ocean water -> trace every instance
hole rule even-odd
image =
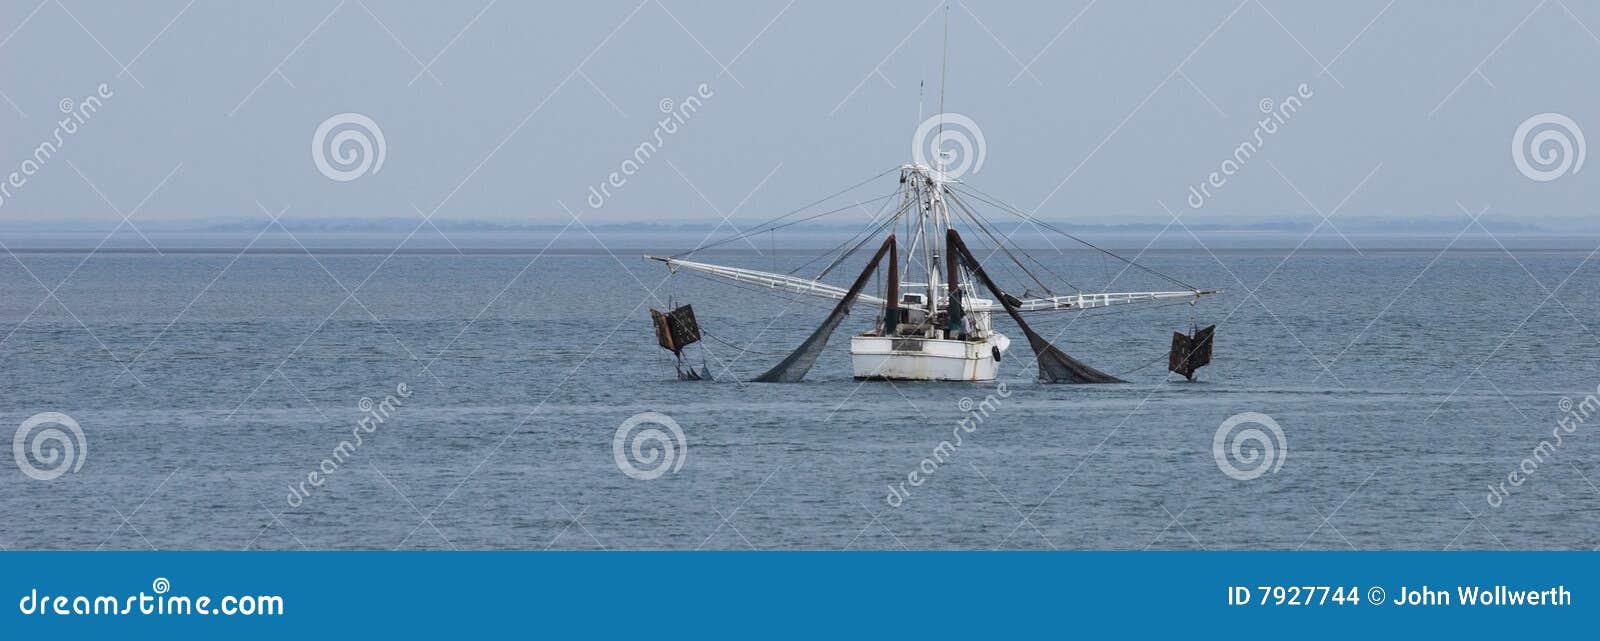
[[[489,253],[349,251],[350,239],[316,238],[312,254],[276,234],[260,246],[282,251],[239,255],[244,238],[215,251],[138,252],[50,242],[0,259],[0,425],[19,425],[39,412],[64,412],[81,427],[80,468],[40,481],[8,461],[0,472],[0,544],[9,549],[807,548],[1595,549],[1600,543],[1600,435],[1594,421],[1560,433],[1564,397],[1581,404],[1600,385],[1600,268],[1586,239],[1496,239],[1404,238],[1357,238],[1360,254],[1335,237],[1293,251],[1296,237],[1157,245],[1140,262],[1228,294],[1185,305],[1100,313],[1034,315],[1036,326],[1070,354],[1129,380],[1125,385],[1038,385],[1025,342],[1007,319],[996,321],[1015,341],[997,384],[855,382],[850,378],[846,336],[870,323],[869,311],[850,317],[804,384],[747,383],[815,328],[829,304],[678,276],[638,256],[653,243],[645,234],[579,247],[506,244]],[[669,301],[693,303],[709,339],[703,357],[719,381],[681,383],[650,332],[648,310]],[[669,467],[653,480],[627,475],[612,450],[619,425],[644,411],[668,415],[683,431]],[[1038,257],[1083,290],[1167,288],[1160,282],[1089,252],[1044,250]],[[1245,481],[1225,472],[1265,453],[1214,447],[1220,425],[1243,412],[1269,416],[1283,431],[1263,473]],[[1161,362],[1173,330],[1219,322],[1215,361],[1195,383],[1168,380]],[[785,272],[806,263],[806,252],[772,243],[734,246],[717,261]],[[363,432],[363,399],[393,398],[382,422]],[[1492,505],[1488,494],[1516,470],[1520,480]],[[1021,286],[1017,275],[995,267],[1001,281]],[[334,452],[358,430],[362,444]],[[1144,243],[1120,239],[1130,256]]]

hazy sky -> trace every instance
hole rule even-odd
[[[0,5],[1,176],[18,170],[41,143],[54,140],[64,98],[79,104],[104,82],[111,97],[0,203],[0,219],[135,219],[237,219],[287,207],[289,217],[412,217],[437,210],[437,220],[565,221],[560,202],[589,221],[714,221],[744,203],[733,220],[760,221],[909,160],[918,117],[938,111],[943,10],[941,2],[683,2],[389,2],[384,0],[291,2],[4,0]],[[1457,203],[1502,218],[1589,215],[1600,200],[1600,167],[1532,181],[1513,162],[1512,139],[1521,122],[1539,113],[1559,112],[1591,136],[1600,136],[1600,2],[1285,2],[967,2],[950,5],[947,111],[969,116],[984,134],[984,163],[968,181],[1052,220],[1167,220],[1158,201],[1196,222],[1285,217],[1317,219],[1347,199],[1337,217],[1460,217]],[[384,136],[382,167],[348,181],[331,180],[314,162],[311,141],[321,122],[341,112],[369,116]],[[1196,210],[1189,194],[1254,134],[1264,98],[1278,105],[1304,82],[1310,97]],[[588,193],[656,134],[664,98],[679,105],[705,82],[710,97],[596,210]],[[896,186],[886,177],[860,193],[886,194]]]

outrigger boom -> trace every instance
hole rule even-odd
[[[643,258],[665,263],[673,270],[684,269],[708,274],[733,281],[749,283],[773,289],[835,300],[844,299],[847,289],[816,280],[782,274],[648,255]],[[1222,289],[1201,289],[1186,291],[1118,292],[1088,293],[1020,299],[1015,303],[1016,310],[1024,312],[1066,310],[1084,310],[1131,304],[1160,302],[1202,297],[1224,293]],[[1000,311],[1003,307],[997,302],[978,299],[971,302],[970,311]],[[863,293],[857,296],[853,304],[883,305],[886,301],[881,298]],[[902,303],[905,307],[919,309],[919,305]]]

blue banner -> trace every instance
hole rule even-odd
[[[364,635],[449,636],[496,631],[527,637],[734,638],[804,637],[971,638],[1183,635],[1188,637],[1255,636],[1340,637],[1361,629],[1395,635],[1411,629],[1434,636],[1572,630],[1596,617],[1593,595],[1600,576],[1600,554],[1567,552],[906,552],[253,552],[14,552],[1,554],[0,593],[5,599],[0,638],[39,639],[90,635],[279,638],[289,634],[353,631]]]

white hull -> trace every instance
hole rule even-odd
[[[1009,345],[1009,340],[999,334],[991,334],[982,340],[976,341],[907,337],[853,336],[851,342],[853,376],[858,379],[936,381],[987,381],[996,379],[998,368],[998,357]]]

